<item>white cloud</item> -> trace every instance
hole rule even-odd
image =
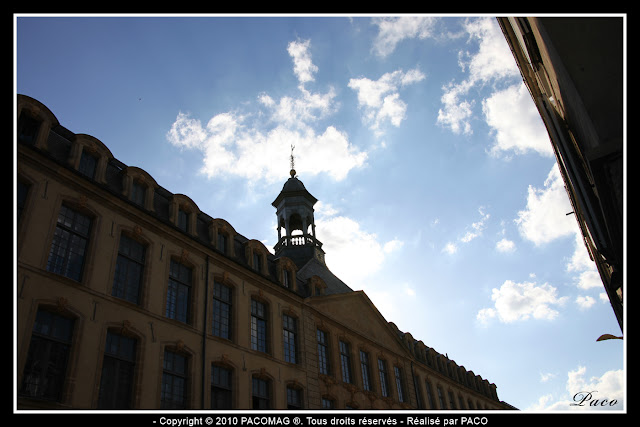
[[[330,269],[348,285],[354,289],[366,289],[372,276],[380,270],[388,254],[399,249],[404,243],[396,238],[386,242],[381,241],[377,235],[362,229],[359,223],[351,218],[342,215],[330,205],[318,203],[315,220],[318,239],[323,243],[323,248],[326,253],[325,260]]]
[[[581,273],[578,278],[577,287],[584,290],[596,288],[597,289],[602,289],[603,285],[602,280],[597,270],[594,265],[593,269],[588,270]]]
[[[298,41],[290,42],[287,49],[288,53],[292,57],[294,64],[294,72],[301,84],[314,80],[314,73],[318,72],[318,67],[313,64],[309,51],[310,44],[310,40]]]
[[[515,221],[522,236],[537,245],[542,245],[561,237],[572,236],[577,232],[576,220],[571,216],[567,215],[572,209],[564,187],[564,183],[555,163],[544,184],[544,189],[538,189],[529,185],[526,210],[518,212],[518,217]]]
[[[348,87],[356,91],[359,105],[364,111],[364,120],[378,135],[382,133],[382,127],[384,123],[390,123],[397,128],[404,119],[407,107],[406,103],[400,99],[399,89],[423,80],[425,76],[419,69],[412,69],[405,73],[401,70],[383,74],[378,80],[372,80],[366,77],[349,79]]]
[[[496,249],[500,252],[505,252],[503,253],[511,252],[515,251],[515,243],[512,241],[505,238],[502,238],[496,245]]]
[[[295,96],[284,96],[277,101],[264,92],[256,97],[256,107],[267,109],[259,114],[227,112],[216,115],[203,127],[200,121],[180,112],[167,135],[168,142],[178,147],[202,151],[203,162],[200,172],[210,178],[231,175],[245,178],[253,183],[259,180],[274,182],[283,178],[289,170],[288,155],[292,145],[296,147],[296,170],[300,173],[311,175],[325,173],[337,180],[343,180],[351,169],[361,167],[367,159],[367,153],[359,150],[351,144],[346,133],[331,125],[319,130],[313,127],[319,118],[325,118],[336,111],[335,92],[332,87],[325,93],[314,93],[304,88],[304,83],[312,81],[318,69],[311,61],[309,41],[297,41],[289,44],[288,51],[294,61],[294,71],[300,83]],[[385,110],[386,114],[393,114],[393,108]]]
[[[493,130],[495,137],[495,142],[489,151],[495,155],[506,153],[524,154],[531,151],[547,157],[552,157],[553,153],[547,132],[540,117],[539,112],[534,106],[526,86],[521,82],[500,91],[495,92],[481,103],[486,122]]]
[[[414,38],[424,39],[433,36],[433,32],[434,26],[437,21],[437,17],[405,16],[400,17],[395,17],[377,18],[373,20],[373,23],[378,26],[379,32],[374,42],[373,49],[376,54],[383,57],[389,55],[395,48],[398,43],[405,39]]]
[[[580,365],[576,370],[570,371],[567,376],[566,393],[557,399],[551,394],[543,395],[536,403],[525,409],[529,411],[541,412],[560,411],[621,411],[625,409],[625,374],[623,370],[613,370],[605,372],[602,376],[586,378],[586,367]]]
[[[452,254],[456,253],[458,248],[457,247],[453,242],[448,242],[445,246],[442,251],[448,254]]]
[[[459,83],[450,83],[444,86],[441,101],[443,106],[438,113],[437,123],[448,128],[454,133],[468,135],[472,134],[471,122],[475,102],[466,98],[472,88],[479,88],[491,82],[514,79],[519,76],[519,71],[502,33],[495,19],[489,18],[465,20],[464,29],[468,36],[470,42],[477,42],[477,50],[473,53],[466,51],[459,52],[459,64],[462,70],[468,72],[468,78]]]
[[[463,134],[468,135],[472,134],[472,130],[470,120],[473,115],[473,109],[474,101],[463,100],[461,99],[466,92],[467,88],[465,84],[457,85],[449,84],[442,89],[445,91],[441,98],[444,107],[438,110],[437,123],[444,126],[449,127],[451,131],[457,134]]]
[[[529,319],[552,320],[557,317],[558,311],[551,307],[556,306],[562,306],[566,301],[567,297],[558,297],[556,288],[546,283],[539,286],[532,282],[516,283],[507,279],[499,289],[494,288],[492,291],[492,299],[494,302],[494,307],[482,309],[478,313],[476,318],[482,322],[485,322],[497,316],[500,321],[504,323],[510,323]]]
[[[594,305],[596,301],[593,297],[589,296],[579,296],[576,298],[576,302],[581,309],[587,309]]]
[[[482,235],[483,232],[486,227],[486,224],[490,217],[490,214],[484,212],[483,206],[477,210],[480,215],[480,219],[472,223],[468,228],[464,235],[458,239],[459,242],[464,243],[468,243]],[[453,242],[448,242],[442,250],[442,252],[446,253],[451,255],[457,252],[459,246]]]
[[[460,240],[465,243],[467,243],[481,235],[486,226],[486,223],[490,217],[490,215],[484,213],[483,208],[479,208],[478,210],[481,216],[481,219],[471,224],[471,230],[467,231],[467,232]]]
[[[541,373],[541,375],[540,382],[544,383],[547,382],[552,379],[555,378],[556,375],[551,373]]]
[[[459,56],[461,68],[469,70],[469,78],[471,82],[477,82],[484,83],[493,80],[514,77],[520,75],[514,59],[502,32],[499,26],[494,18],[486,18],[470,19],[465,22],[465,29],[469,36],[469,40],[478,42],[478,49],[476,53],[472,54],[465,52]],[[469,57],[468,61],[464,60]]]

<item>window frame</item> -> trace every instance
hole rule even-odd
[[[133,409],[134,403],[136,368],[137,370],[137,356],[139,344],[138,339],[109,329],[106,334],[104,351],[97,405],[98,409]],[[118,347],[115,352],[111,351],[114,345]],[[123,348],[124,345],[130,346],[130,349]],[[122,389],[126,389],[126,394],[122,394]],[[121,381],[126,386],[121,388]]]
[[[161,386],[160,405],[161,409],[179,410],[188,409],[189,381],[189,366],[190,358],[184,353],[165,347],[164,352]],[[175,366],[180,364],[175,362],[181,362],[182,370]]]
[[[402,374],[402,368],[398,366],[394,365],[394,373],[396,386],[396,390],[398,395],[398,401],[402,403],[406,402],[405,401],[405,391],[404,380]]]
[[[317,346],[318,356],[318,369],[320,374],[326,375],[330,375],[331,371],[330,357],[329,352],[329,346],[328,333],[322,329],[317,328],[316,335]]]
[[[210,401],[211,409],[233,409],[233,381],[234,369],[230,367],[214,363],[212,364],[210,385],[211,389]],[[222,382],[216,381],[216,378],[221,378],[221,375],[216,375],[217,370],[220,372],[225,372],[229,383],[223,384]],[[217,404],[221,401],[226,404],[219,405]],[[222,399],[218,399],[219,396],[222,396]]]
[[[298,345],[297,326],[298,322],[296,317],[290,314],[284,313],[282,315],[284,358],[285,362],[294,364],[298,363]]]
[[[223,339],[232,340],[233,334],[232,322],[233,310],[233,288],[225,284],[218,280],[214,280],[213,294],[212,299],[212,335]],[[227,297],[223,294],[226,293]]]
[[[76,319],[60,313],[56,313],[53,309],[41,307],[37,311],[34,321],[22,378],[19,395],[34,399],[52,401],[61,403],[66,385],[76,325]],[[60,325],[66,330],[64,337],[55,332],[60,330]],[[53,376],[48,372],[53,368]],[[55,387],[48,390],[52,383]],[[36,372],[38,366],[40,366],[40,372]],[[54,382],[47,379],[54,377]],[[57,361],[53,355],[59,356]],[[31,388],[35,382],[35,389]]]
[[[341,370],[341,378],[344,383],[354,384],[353,373],[351,363],[351,350],[350,345],[347,341],[343,340],[339,340],[339,354]]]
[[[371,372],[369,353],[361,349],[359,351],[360,368],[361,366],[362,384],[364,391],[372,391]]]
[[[192,267],[177,260],[171,257],[170,261],[165,308],[165,317],[187,324],[191,324],[191,307],[192,301],[194,273]],[[183,277],[187,273],[187,277]]]
[[[137,305],[141,305],[142,294],[146,262],[147,245],[137,240],[126,233],[121,233],[118,247],[118,251],[112,286],[111,295]],[[129,273],[131,267],[138,267],[137,283],[133,284],[130,281],[131,276]],[[131,248],[136,246],[141,250],[140,259],[131,254]],[[129,243],[129,247],[123,249],[123,242]],[[133,288],[135,289],[135,298],[133,298],[133,293],[128,292]],[[126,270],[123,274],[118,273],[123,267]],[[117,282],[122,285],[117,287]],[[121,280],[121,276],[125,277]]]
[[[272,394],[271,391],[272,383],[270,379],[254,376],[252,376],[252,387],[251,391],[252,401],[252,409],[258,409],[262,410],[267,409],[271,409]],[[265,386],[263,391],[261,386]],[[258,404],[256,408],[257,402]]]
[[[85,272],[85,267],[94,226],[94,216],[65,203],[61,203],[56,221],[54,235],[50,247],[49,254],[47,260],[46,270],[48,271],[81,283]],[[82,230],[78,229],[82,226]]]
[[[381,396],[386,397],[391,397],[389,386],[388,379],[388,374],[386,364],[386,360],[382,358],[378,358],[378,369],[380,385]]]
[[[268,327],[269,327],[269,308],[267,303],[251,297],[250,324],[250,342],[252,350],[268,354],[270,351]],[[262,308],[261,312],[256,309]]]

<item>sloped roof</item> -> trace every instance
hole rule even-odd
[[[312,257],[307,263],[298,270],[297,275],[298,279],[301,279],[306,282],[306,280],[313,276],[318,276],[324,281],[327,287],[325,290],[325,295],[353,292],[353,290],[343,282],[329,270],[329,268],[319,260],[314,257]]]

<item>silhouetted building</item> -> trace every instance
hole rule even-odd
[[[619,325],[623,330],[624,228],[624,117],[624,46],[625,38],[624,17],[503,17],[498,20],[534,102],[547,129],[564,182],[588,251],[598,269]]]

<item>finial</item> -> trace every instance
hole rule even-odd
[[[290,165],[291,166],[290,175],[293,179],[294,178],[296,173],[295,168],[295,163],[294,158],[293,151],[295,147],[292,143],[291,146]]]

